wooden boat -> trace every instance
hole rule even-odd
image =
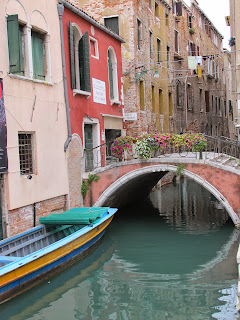
[[[27,290],[36,285],[40,282],[47,279],[55,273],[60,271],[86,255],[98,242],[112,219],[117,209],[111,208],[94,208],[77,208],[71,209],[61,214],[52,214],[49,216],[38,219],[44,225],[33,228],[28,231],[7,239],[0,241],[0,304]]]

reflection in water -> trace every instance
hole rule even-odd
[[[219,203],[205,190],[190,180],[183,180],[174,186],[170,185],[165,187],[160,190],[156,189],[151,195],[152,207],[150,200],[120,211],[112,223],[99,247],[85,260],[78,263],[59,275],[52,278],[49,283],[44,283],[37,287],[7,303],[0,308],[0,319],[19,320],[46,320],[76,319],[119,320],[174,319],[178,320],[213,319],[236,319],[237,272],[236,255],[238,244],[239,233],[234,227],[224,210],[220,208]]]

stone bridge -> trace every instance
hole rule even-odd
[[[177,154],[166,157],[153,158],[145,160],[139,159],[135,159],[127,161],[117,162],[102,168],[98,168],[90,173],[100,175],[99,181],[92,183],[85,200],[85,206],[110,206],[119,208],[143,198],[147,196],[158,182],[166,173],[171,172],[176,173],[180,165],[182,165],[182,174],[200,184],[216,197],[227,211],[236,227],[240,229],[240,169],[239,160],[233,161],[228,159],[228,161],[221,155],[217,157],[209,155],[203,155],[204,160],[196,159],[196,155],[190,153],[188,156],[183,158]]]

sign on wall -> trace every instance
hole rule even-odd
[[[5,110],[3,94],[3,82],[1,78],[0,81],[0,174],[5,173],[6,173],[8,169],[7,152],[7,147],[6,149],[7,141],[7,134],[6,121]]]
[[[127,121],[136,121],[137,119],[137,113],[135,112],[131,113],[124,113],[124,120]]]
[[[93,101],[97,103],[104,104],[106,105],[106,89],[105,82],[94,78],[92,78],[93,92]]]

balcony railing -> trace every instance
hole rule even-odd
[[[179,156],[184,157],[191,155],[201,159],[203,154],[205,159],[214,157],[215,158],[228,156],[230,160],[235,160],[234,159],[240,163],[240,144],[238,141],[234,140],[224,137],[214,137],[204,135],[207,140],[207,146],[200,152],[193,151],[183,147],[177,147],[169,144],[157,151],[151,153],[151,158],[162,157],[169,157],[175,155]],[[121,161],[125,161],[139,158],[137,154],[133,145],[132,151],[124,151],[122,160],[120,160],[114,156],[113,156],[111,148],[113,141],[102,144],[98,146],[91,149],[84,149],[84,156],[85,172],[90,172],[97,168]]]

